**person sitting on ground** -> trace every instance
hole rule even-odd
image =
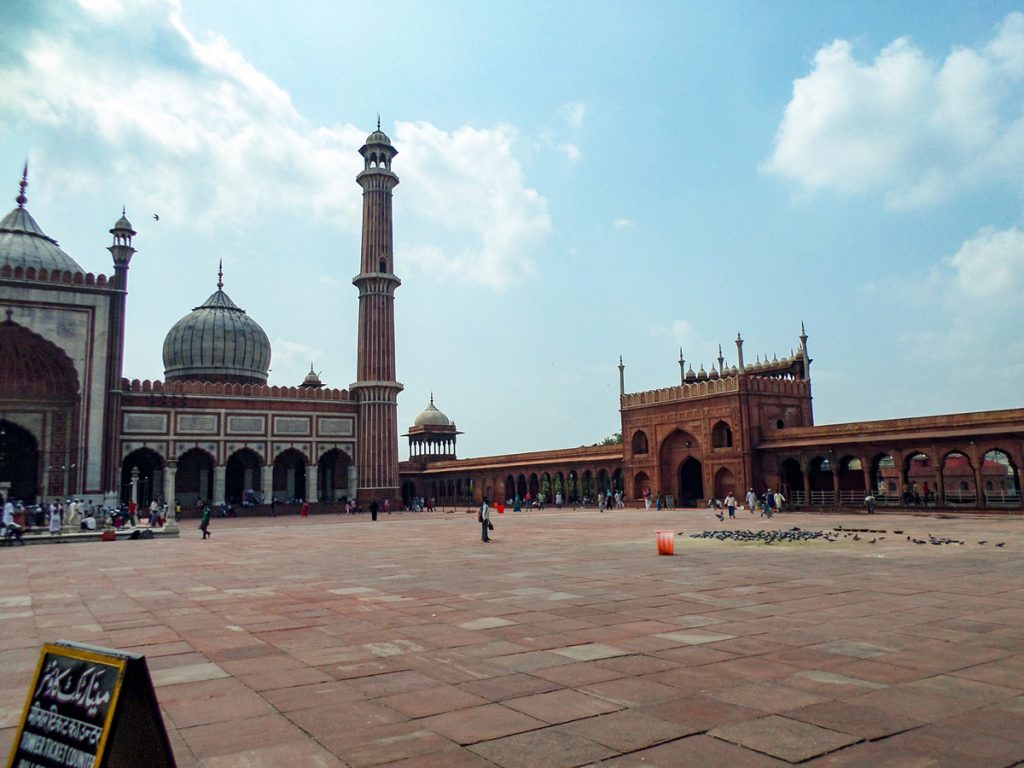
[[[97,528],[97,522],[94,514],[90,511],[88,511],[80,524],[80,529],[83,531],[95,531]]]

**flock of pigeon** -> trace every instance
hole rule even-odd
[[[831,531],[813,530],[805,530],[798,527],[782,530],[708,530],[690,535],[690,538],[771,544],[782,543],[797,543],[818,540],[832,542],[847,540],[872,544],[886,539],[886,535],[878,535],[889,533],[887,529],[846,529],[839,526]],[[968,543],[963,540],[934,536],[929,533],[926,540],[907,535],[905,541],[918,545],[951,545],[962,546]],[[901,529],[892,531],[894,537],[905,535]],[[977,545],[988,545],[988,540],[977,541]],[[999,548],[1005,547],[1005,542],[1000,542],[993,545]],[[869,539],[867,534],[873,534]],[[683,536],[684,532],[677,534]]]

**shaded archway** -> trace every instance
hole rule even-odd
[[[631,443],[632,445],[632,451],[634,455],[642,455],[648,453],[649,447],[648,439],[646,433],[641,430],[637,430],[633,435]]]
[[[812,459],[808,468],[808,477],[811,496],[808,503],[819,505],[831,505],[835,503],[835,486],[832,459],[820,456]]]
[[[402,484],[401,489],[401,493],[403,505],[408,508],[412,506],[413,499],[417,497],[415,482],[406,479]]]
[[[352,462],[348,454],[339,449],[335,448],[328,451],[319,459],[317,479],[318,485],[318,500],[325,502],[337,502],[348,495],[348,472]]]
[[[126,504],[132,500],[132,479],[136,481],[135,499],[140,509],[148,507],[153,500],[162,501],[162,477],[163,459],[154,451],[147,448],[141,448],[129,454],[122,462],[120,489],[120,502]]]
[[[1021,500],[1019,471],[1008,452],[995,448],[986,452],[983,457],[983,466],[984,496],[985,504],[989,506],[1018,506]]]
[[[881,453],[873,457],[871,469],[871,489],[876,498],[876,502],[880,504],[900,504],[900,473],[894,458],[889,453]]]
[[[945,505],[975,505],[978,500],[978,493],[974,468],[968,456],[962,452],[954,450],[946,454],[943,458],[941,469],[944,501]]]
[[[731,427],[725,421],[719,421],[712,427],[712,448],[723,448],[732,447],[733,443],[733,435]]]
[[[643,498],[644,491],[650,487],[650,479],[647,473],[641,471],[635,475],[633,483],[633,498],[638,500]]]
[[[715,473],[715,497],[721,500],[729,495],[736,493],[736,483],[734,474],[730,469],[723,467]]]
[[[696,506],[704,496],[703,471],[701,461],[691,456],[681,464],[678,477],[678,486],[677,505],[687,507]]]
[[[656,493],[674,494],[678,506],[695,505],[698,499],[703,498],[703,482],[699,443],[693,435],[681,429],[677,429],[662,442],[659,451],[660,482],[666,487],[652,489]],[[698,470],[694,472],[694,464],[688,464],[687,479],[684,488],[682,466],[692,458]]]
[[[905,460],[902,492],[905,503],[909,505],[926,505],[938,503],[939,475],[942,469],[937,467],[931,457],[923,452],[917,451],[911,453]]]
[[[804,474],[799,461],[794,458],[787,458],[782,462],[780,474],[782,483],[782,493],[791,504],[806,504]]]
[[[514,497],[516,493],[516,483],[515,478],[511,475],[506,477],[504,485],[504,494],[502,498],[503,501],[511,501]]]
[[[213,468],[214,464],[212,456],[204,450],[197,448],[193,448],[180,456],[177,463],[177,471],[175,477],[175,499],[184,507],[195,507],[201,502],[210,502],[213,492]]]
[[[848,455],[840,459],[838,476],[839,492],[839,500],[841,504],[854,505],[861,505],[866,494],[863,465],[859,457]]]
[[[624,493],[625,485],[625,478],[623,469],[620,467],[614,470],[612,474],[612,487],[613,493],[617,491],[621,494]]]
[[[516,483],[516,492],[521,501],[526,496],[527,490],[527,480],[524,474],[520,474],[517,478]]]
[[[9,495],[11,500],[19,500],[26,504],[36,503],[39,487],[39,452],[36,440],[27,430],[7,420],[1,420],[0,425],[0,482],[10,483]]]
[[[540,491],[540,482],[537,473],[532,473],[529,478],[528,491],[532,499],[536,499],[536,498]]]
[[[306,492],[306,460],[302,453],[295,449],[287,449],[275,458],[273,466],[273,492],[275,497],[286,502],[294,502],[305,498]]]
[[[239,449],[229,458],[226,466],[225,483],[225,500],[232,504],[250,504],[255,503],[256,497],[261,487],[260,481],[262,460],[252,449]]]

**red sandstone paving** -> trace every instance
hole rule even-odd
[[[122,647],[147,655],[178,761],[181,766],[446,766],[516,765],[773,766],[803,759],[816,766],[1002,766],[1024,760],[1024,578],[1017,564],[1024,546],[1024,521],[1014,518],[938,519],[877,515],[870,526],[961,539],[1007,541],[1006,547],[916,547],[891,533],[878,542],[763,546],[677,539],[677,557],[657,557],[652,533],[659,528],[694,531],[721,527],[703,511],[582,513],[504,515],[496,546],[480,547],[473,524],[449,515],[392,515],[376,525],[350,518],[215,521],[215,538],[202,543],[188,527],[180,540],[78,545],[74,576],[66,568],[67,547],[2,550],[0,563],[0,754],[8,752],[41,642],[60,638]],[[772,520],[777,527],[863,526],[864,517],[796,515]]]

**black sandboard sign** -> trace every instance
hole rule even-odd
[[[143,765],[154,768],[175,768],[175,762],[144,656],[82,644],[61,641],[43,646],[7,768],[126,768]]]

